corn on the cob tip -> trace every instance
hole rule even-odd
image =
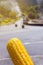
[[[18,65],[19,64],[19,65],[34,65],[34,64],[31,59],[30,56],[28,56],[27,52],[25,50],[24,47],[22,47],[22,44],[21,41],[18,38],[12,38],[8,41],[8,44],[7,44],[7,49],[10,54],[10,56],[15,64],[15,65]],[[13,53],[14,53],[14,57],[13,57]],[[15,58],[17,56],[17,58]],[[18,61],[16,62],[16,60]],[[15,53],[15,52],[17,52]],[[18,62],[18,64],[17,63]],[[14,43],[15,43],[15,44]],[[17,44],[18,43],[18,44]],[[14,45],[14,46],[13,45]],[[19,48],[20,47],[20,48]],[[23,54],[23,55],[22,54]],[[24,56],[23,56],[24,55]],[[15,61],[14,60],[15,60]],[[24,60],[24,61],[23,61]],[[22,63],[22,64],[21,64]]]

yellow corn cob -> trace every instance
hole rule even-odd
[[[10,56],[12,60],[15,65],[34,65],[34,62],[33,64],[32,60],[28,54],[22,43],[19,39],[15,38],[14,38],[10,40],[9,39],[7,46],[8,51]]]

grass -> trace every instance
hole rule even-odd
[[[20,16],[15,19],[7,18],[5,18],[1,21],[0,22],[0,26],[9,25],[9,24],[13,24],[17,21],[20,20],[21,17]]]

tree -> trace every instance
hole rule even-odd
[[[6,8],[2,6],[0,6],[0,13],[6,17],[7,17],[10,11],[11,10],[9,10]]]
[[[16,18],[17,16],[17,12],[13,11],[9,12],[9,17],[12,18]]]
[[[31,19],[35,19],[39,18],[38,10],[39,6],[38,5],[32,6],[28,6],[21,3],[19,5],[22,12],[22,15],[23,13],[26,17],[26,15]]]
[[[38,19],[39,18],[39,14],[31,12],[29,12],[28,17],[31,19]]]
[[[31,19],[38,19],[39,17],[39,15],[36,9],[37,7],[36,6],[32,6],[32,8],[31,6],[28,12],[28,17]]]

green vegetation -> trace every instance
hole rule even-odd
[[[33,19],[38,19],[39,17],[39,13],[38,12],[39,6],[38,5],[34,6],[27,6],[21,3],[19,5],[23,15],[26,16],[27,14],[28,18]]]
[[[4,8],[6,7],[0,5],[0,25],[3,25],[10,24],[14,23],[21,18],[21,16],[17,17],[18,13],[16,11],[12,11],[8,8]],[[22,17],[24,14],[24,16],[28,16],[29,17],[25,19],[28,21],[30,19],[38,19],[39,17],[39,15],[38,10],[39,6],[28,6],[21,3],[19,3],[20,8],[22,13]],[[22,28],[24,28],[24,25],[22,25]],[[18,26],[16,25],[15,25],[16,27]]]
[[[2,6],[0,6],[0,25],[3,25],[15,23],[15,21],[19,20],[21,17],[19,15],[17,18],[18,13],[14,11],[10,11],[12,10],[6,8]]]
[[[38,19],[39,18],[39,14],[37,13],[31,12],[31,10],[28,14],[28,17],[31,19]]]
[[[12,11],[10,12],[9,13],[8,17],[14,19],[16,19],[17,13],[18,12]]]

